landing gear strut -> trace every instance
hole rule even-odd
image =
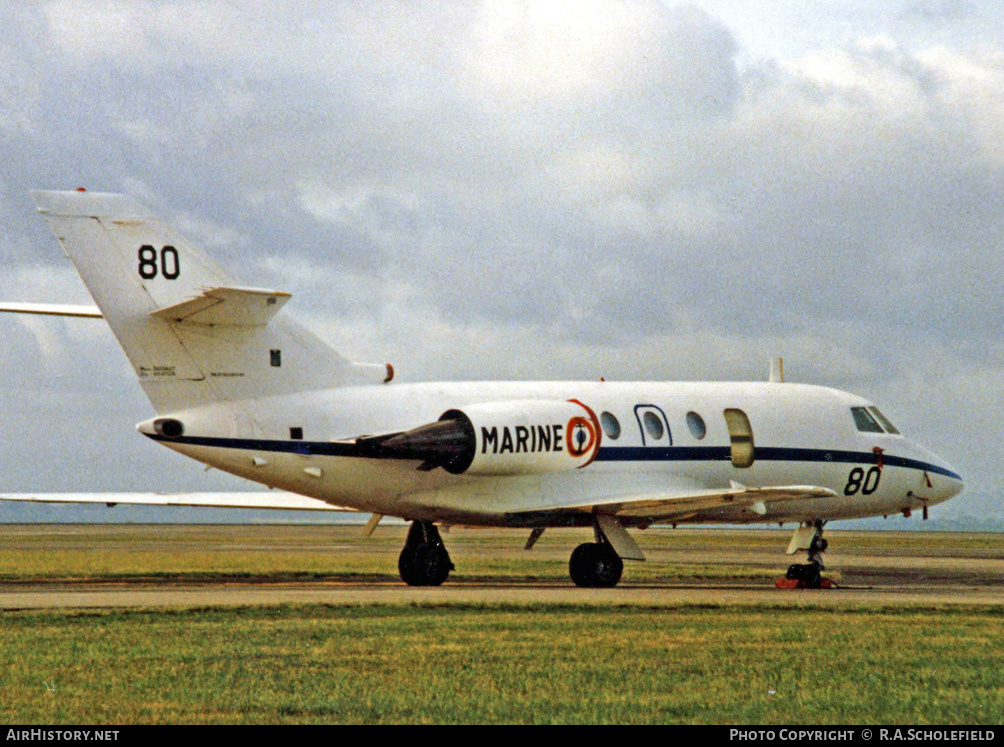
[[[597,542],[580,544],[572,553],[569,563],[569,573],[572,580],[578,587],[614,587],[622,577],[623,561],[600,530],[598,525],[594,529]]]
[[[836,585],[830,580],[821,576],[821,571],[824,570],[823,555],[828,546],[828,542],[822,537],[824,522],[816,521],[811,527],[814,531],[807,547],[803,544],[800,549],[807,549],[808,556],[806,564],[794,564],[789,566],[784,579],[778,579],[776,584],[777,588],[832,588]]]
[[[454,568],[445,546],[435,525],[429,521],[416,520],[412,524],[404,547],[399,557],[399,573],[405,583],[412,586],[437,586],[442,584]]]

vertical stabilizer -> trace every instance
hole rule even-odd
[[[134,368],[144,390],[158,414],[212,403],[327,388],[352,381],[365,371],[375,383],[382,379],[382,369],[356,366],[279,311],[290,295],[266,289],[240,287],[230,276],[184,238],[128,196],[102,193],[33,191],[33,199],[77,269]]]

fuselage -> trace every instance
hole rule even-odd
[[[592,526],[595,542],[579,544],[569,560],[569,575],[579,587],[611,587],[619,581],[624,560],[645,558],[626,528],[662,523],[798,522],[790,548],[809,550],[812,574],[802,581],[819,584],[823,521],[925,510],[962,490],[961,477],[938,458],[899,433],[875,406],[859,397],[823,387],[781,383],[780,361],[767,383],[515,382],[392,384],[392,366],[353,363],[284,312],[290,292],[243,285],[188,240],[127,195],[79,191],[34,191],[33,198],[94,298],[97,309],[15,304],[11,311],[105,318],[128,358],[157,416],[137,426],[143,434],[200,462],[285,492],[246,502],[219,496],[183,499],[182,505],[251,506],[328,510],[342,506],[372,513],[369,532],[384,514],[412,520],[397,566],[405,583],[422,586],[443,584],[453,567],[436,523],[533,527],[527,547],[549,526]],[[145,500],[160,505],[171,502],[159,495]]]
[[[198,461],[263,484],[365,511],[408,518],[471,524],[504,525],[542,505],[575,504],[579,496],[607,492],[655,495],[664,492],[725,488],[737,484],[752,487],[807,485],[830,489],[835,497],[767,503],[752,511],[749,506],[722,506],[688,513],[658,512],[642,523],[720,523],[821,521],[909,512],[945,501],[963,489],[961,476],[941,459],[893,429],[866,399],[830,388],[789,383],[527,382],[480,382],[347,387],[216,404],[172,414],[184,427],[181,437],[158,435],[153,420],[139,424],[139,431]],[[477,432],[479,456],[509,460],[499,474],[457,474],[413,460],[374,458],[359,449],[360,437],[396,433],[439,421],[444,412],[499,403],[507,413],[536,410],[550,402],[581,405],[584,421],[596,422],[589,439],[561,423],[518,421],[524,425],[494,424]],[[538,469],[542,451],[580,448],[589,452],[564,469]],[[549,520],[569,521],[552,513]]]

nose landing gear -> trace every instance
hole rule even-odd
[[[823,555],[828,546],[828,541],[822,537],[824,522],[817,521],[810,525],[804,525],[796,529],[789,548],[789,555],[801,548],[808,551],[808,562],[804,564],[794,564],[789,567],[784,578],[777,579],[775,586],[779,589],[803,589],[836,588],[836,584],[831,580],[822,576],[820,571],[824,570]],[[804,544],[808,539],[808,546]]]

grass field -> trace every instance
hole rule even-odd
[[[0,695],[8,722],[181,723],[852,723],[1000,723],[1004,705],[1004,616],[999,608],[818,611],[810,615],[794,609],[589,609],[561,606],[410,607],[381,605],[361,607],[312,606],[174,612],[18,613],[5,615],[1,652],[6,665]]]
[[[621,605],[613,589],[610,604],[382,603],[362,605],[275,605],[222,609],[21,610],[0,612],[0,705],[8,723],[817,723],[998,724],[1004,721],[1004,606],[997,604],[848,604],[810,609],[766,595],[764,604]],[[0,583],[22,585],[208,583],[215,579],[291,583],[324,579],[391,581],[404,530],[382,528],[374,540],[359,539],[358,529],[321,527],[0,527]],[[708,583],[764,587],[784,564],[787,533],[691,531],[640,534],[650,563],[628,565],[624,584]],[[938,535],[836,532],[835,571],[853,578],[865,567],[892,574],[901,566],[924,568],[924,584],[999,583],[1004,540],[1000,535]],[[550,586],[567,586],[567,553],[586,534],[549,532],[531,554],[520,551],[521,538],[506,532],[456,531],[445,537],[458,566],[456,582],[492,583],[545,595]]]

